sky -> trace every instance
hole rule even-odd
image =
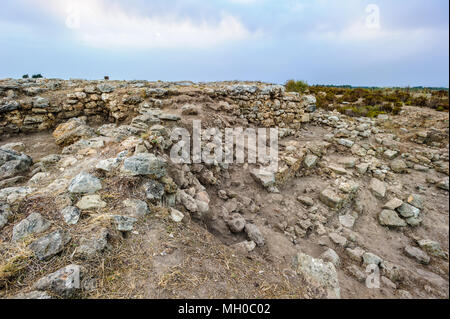
[[[0,78],[19,78],[23,75],[40,73],[49,78],[73,78],[100,79],[107,74],[112,79],[122,80],[205,81],[242,80],[282,83],[289,79],[305,80],[310,84],[325,84],[365,86],[449,86],[449,0],[209,0],[2,0],[0,8]]]

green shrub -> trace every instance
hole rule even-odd
[[[30,75],[26,74],[22,76],[23,79],[27,79],[30,77],[28,76]]]
[[[32,75],[32,78],[35,79],[39,78],[43,78],[44,77],[40,74],[36,74]]]
[[[303,81],[288,80],[285,84],[286,91],[291,92],[295,92],[302,93],[306,92],[306,91],[309,87],[307,83]]]

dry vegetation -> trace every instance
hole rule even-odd
[[[317,99],[317,107],[330,110],[336,110],[343,114],[359,117],[359,116],[374,117],[380,114],[399,114],[403,106],[413,106],[426,107],[446,112],[449,112],[449,89],[434,88],[362,88],[343,86],[323,86],[319,85],[309,86],[306,82],[300,81],[290,80],[285,83],[287,92],[309,93],[314,94]]]

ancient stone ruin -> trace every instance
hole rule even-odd
[[[221,82],[213,83],[36,79],[0,80],[0,298],[375,298],[448,298],[449,127],[448,114],[425,108],[407,107],[399,115],[382,115],[377,118],[351,117],[332,111],[317,109],[315,95],[286,92],[284,86],[255,82]],[[176,142],[172,133],[179,127],[193,135],[193,121],[201,121],[202,147],[212,143],[214,136],[202,136],[210,128],[277,129],[277,169],[271,172],[260,162],[230,163],[173,163],[170,153]],[[253,151],[251,143],[245,143],[245,154]]]

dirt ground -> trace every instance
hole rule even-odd
[[[162,210],[139,222],[134,231],[122,241],[123,234],[115,234],[111,250],[97,260],[99,266],[97,290],[84,293],[87,298],[320,298],[322,293],[306,286],[302,278],[295,275],[292,269],[292,257],[300,251],[317,258],[326,250],[321,235],[311,232],[293,242],[284,232],[285,227],[294,224],[298,216],[309,215],[309,208],[299,202],[296,197],[303,195],[311,197],[317,210],[328,217],[326,226],[332,229],[340,229],[337,213],[330,211],[318,198],[321,191],[332,183],[333,176],[312,173],[294,178],[280,188],[280,194],[270,194],[250,176],[250,168],[245,165],[231,167],[228,178],[222,177],[217,186],[206,187],[210,200],[210,220],[202,221],[189,220],[175,225],[170,219],[166,210]],[[356,238],[357,245],[385,259],[403,266],[413,272],[410,280],[394,289],[383,286],[379,289],[369,289],[344,270],[351,262],[342,247],[328,243],[340,256],[341,262],[338,272],[342,298],[399,298],[398,289],[408,290],[415,298],[448,298],[449,265],[447,260],[433,258],[429,265],[422,265],[402,253],[405,245],[411,245],[415,238],[425,238],[440,242],[444,251],[449,251],[449,191],[440,190],[426,182],[426,178],[441,178],[446,175],[432,170],[426,172],[411,170],[409,174],[398,174],[397,184],[402,193],[419,193],[424,199],[424,221],[420,227],[393,230],[381,226],[376,219],[385,202],[378,199],[369,191],[370,176],[354,177],[361,186],[355,201],[363,208],[351,232]],[[259,226],[266,240],[266,245],[248,253],[239,253],[233,245],[245,240],[245,235],[228,233],[220,223],[221,210],[225,203],[217,194],[220,189],[252,199],[259,208],[257,213],[243,211],[244,218]],[[24,152],[37,161],[44,156],[61,152],[50,132],[12,137],[0,140],[0,147],[6,143],[21,142],[25,144]],[[408,127],[411,135],[417,129],[433,125],[448,125],[448,116],[431,110],[411,107],[409,114],[414,114],[414,118],[404,118],[403,114],[391,121],[402,127]],[[296,139],[302,142],[321,141],[331,132],[330,128],[310,124],[303,126]],[[40,183],[38,187],[44,187],[51,183],[54,179],[75,174],[79,169],[76,165],[65,172],[50,170],[51,175]],[[325,156],[326,162],[334,162],[347,155],[333,148]],[[417,146],[406,140],[406,134],[400,133],[395,125],[389,128],[405,136],[404,145],[405,149],[413,149]],[[65,256],[66,261],[75,261],[68,251]],[[7,295],[23,287],[13,286]],[[288,142],[291,138],[280,140],[281,144]],[[413,121],[417,117],[422,119],[420,123]],[[196,117],[185,117],[186,121]]]

